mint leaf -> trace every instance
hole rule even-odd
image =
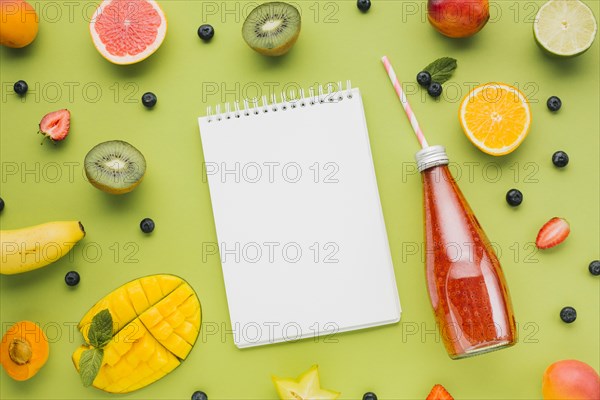
[[[98,313],[93,317],[91,325],[88,334],[89,341],[91,345],[97,348],[101,348],[105,346],[112,338],[113,322],[112,317],[108,309],[104,309]]]
[[[84,386],[87,387],[91,385],[96,377],[100,369],[102,363],[103,355],[103,349],[93,348],[84,351],[81,356],[79,363],[79,371],[81,380]]]
[[[431,74],[432,82],[437,82],[441,84],[449,80],[453,72],[457,67],[457,60],[453,58],[449,57],[443,57],[436,60],[423,69]]]

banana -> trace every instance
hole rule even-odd
[[[66,255],[85,234],[83,226],[79,221],[57,221],[14,230],[0,230],[0,274],[9,275],[23,273],[49,265]]]

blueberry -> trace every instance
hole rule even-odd
[[[571,323],[575,321],[577,317],[577,315],[576,310],[572,307],[567,306],[567,307],[562,308],[560,312],[560,317],[563,322],[567,323]]]
[[[506,200],[509,205],[514,207],[518,206],[522,203],[523,199],[523,195],[522,192],[517,189],[511,189],[507,192],[506,196]]]
[[[553,154],[552,158],[552,162],[556,167],[561,168],[565,167],[569,162],[569,158],[567,154],[563,151],[558,151]]]
[[[424,87],[428,87],[431,83],[431,75],[429,72],[425,71],[420,71],[417,76],[417,80],[418,84]]]
[[[363,395],[362,400],[377,400],[377,395],[375,393],[371,392],[367,392]]]
[[[365,12],[369,10],[371,6],[371,1],[369,0],[357,0],[357,6],[360,11]]]
[[[430,96],[434,97],[435,98],[439,97],[442,93],[442,85],[437,82],[432,82],[429,86],[427,90]]]
[[[192,394],[191,400],[208,400],[208,397],[205,392],[201,391],[197,391]]]
[[[154,230],[155,226],[155,225],[154,221],[150,218],[144,218],[140,223],[140,227],[143,232],[146,233],[150,233]]]
[[[145,107],[150,108],[154,107],[155,106],[157,102],[157,98],[155,94],[151,92],[147,92],[143,94],[142,98],[142,102]]]
[[[4,209],[5,205],[5,203],[3,199],[1,197],[0,200],[0,212]]]
[[[28,90],[28,84],[23,80],[19,80],[14,84],[13,88],[16,93],[20,95],[24,95]]]
[[[547,106],[549,110],[555,112],[557,111],[561,108],[562,104],[561,99],[556,96],[551,96],[547,101]]]
[[[199,27],[197,32],[199,37],[203,40],[206,41],[210,40],[214,35],[215,32],[213,26],[209,24],[204,24]]]
[[[80,280],[80,275],[75,271],[69,271],[65,276],[65,283],[69,286],[75,286],[79,284]]]
[[[600,260],[593,260],[589,265],[589,271],[592,275],[597,276],[599,276],[600,274]]]

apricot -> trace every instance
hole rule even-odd
[[[542,389],[543,399],[548,400],[554,399],[559,400],[595,400],[600,399],[600,377],[596,371],[589,365],[583,362],[575,360],[563,360],[551,364],[546,370],[543,376],[542,383]]]
[[[4,335],[0,344],[0,363],[10,377],[19,381],[23,381],[31,378],[42,368],[48,359],[49,351],[49,346],[48,341],[42,329],[35,323],[28,321],[22,321],[13,325]]]
[[[485,26],[489,19],[489,4],[488,0],[428,0],[428,19],[434,28],[444,35],[453,38],[461,38],[471,36],[478,32]]]

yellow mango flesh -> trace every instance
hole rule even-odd
[[[138,315],[148,309],[150,305],[140,281],[136,280],[127,285],[128,293],[132,304],[135,310]]]
[[[135,280],[124,285],[112,292],[97,303],[87,312],[81,320],[78,326],[86,341],[88,341],[87,333],[93,317],[99,312],[104,309],[109,309],[113,320],[113,335],[123,328],[137,316],[164,298],[178,287],[184,284],[188,287],[190,286],[180,278],[172,275],[152,275]],[[145,302],[140,295],[140,290],[144,294]]]
[[[180,326],[186,323],[195,327],[193,322],[200,309],[199,303],[195,294],[189,285],[181,285],[174,290],[171,294],[140,315],[140,319],[151,333],[158,340],[171,352],[181,359],[185,359],[191,350],[199,331],[199,325],[197,325],[196,330],[189,333],[183,337],[176,331]],[[190,298],[194,298],[196,303],[192,302],[192,308],[196,311],[190,313],[189,321],[184,313],[178,309],[186,304]],[[190,338],[194,339],[190,344]]]
[[[186,358],[197,338],[200,329],[201,317],[201,309],[199,301],[193,289],[182,279],[172,275],[154,275],[135,280],[120,287],[101,300],[86,313],[79,324],[79,328],[86,340],[92,319],[101,310],[108,309],[113,319],[113,338],[104,348],[104,355],[100,370],[93,383],[94,387],[112,393],[127,393],[144,387],[158,380],[173,370]],[[73,353],[73,361],[78,371],[81,354],[90,346],[82,346]]]

